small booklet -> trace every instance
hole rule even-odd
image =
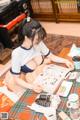
[[[64,97],[68,97],[67,96],[69,93],[71,89],[73,82],[69,81],[63,81],[60,87],[59,88],[58,93],[57,91],[57,95]]]

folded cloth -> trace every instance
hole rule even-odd
[[[57,120],[56,115],[56,109],[52,107],[44,107],[39,105],[35,103],[34,103],[30,106],[26,106],[33,110],[37,112],[43,113],[47,119],[48,120]]]

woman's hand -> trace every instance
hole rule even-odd
[[[42,92],[42,87],[40,85],[36,84],[32,84],[32,88],[35,92],[39,93]]]
[[[66,58],[64,62],[66,65],[66,66],[72,70],[74,69],[74,64],[68,60]]]

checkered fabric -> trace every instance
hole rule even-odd
[[[41,113],[39,113],[29,109],[27,106],[27,105],[31,105],[35,100],[35,99],[38,94],[33,91],[29,89],[26,90],[26,91],[22,96],[18,102],[13,106],[9,112],[9,119],[14,120],[27,120],[25,119],[30,120],[46,120],[45,116]],[[61,97],[61,102],[57,110],[57,120],[61,120],[59,116],[58,115],[59,112],[63,110],[63,111],[69,115],[69,111],[67,107],[66,108],[66,104],[68,96],[67,97],[63,98],[65,97]],[[73,82],[73,85],[69,94],[72,93],[77,93],[80,97],[80,83],[77,83],[75,79],[71,80],[68,80]]]
[[[9,112],[9,119],[12,120],[46,120],[45,116],[41,113],[36,112],[28,108],[27,105],[31,105],[35,100],[38,94],[33,91],[29,89],[26,90],[26,91],[22,96],[18,102],[13,106]]]

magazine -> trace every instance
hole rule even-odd
[[[43,73],[42,73],[38,76],[34,82],[35,83],[42,85],[44,91],[47,92],[51,93],[55,93],[55,92],[58,88],[62,82],[65,78],[65,76],[71,71],[69,70],[71,69],[60,66],[52,64],[48,65],[44,68]]]

